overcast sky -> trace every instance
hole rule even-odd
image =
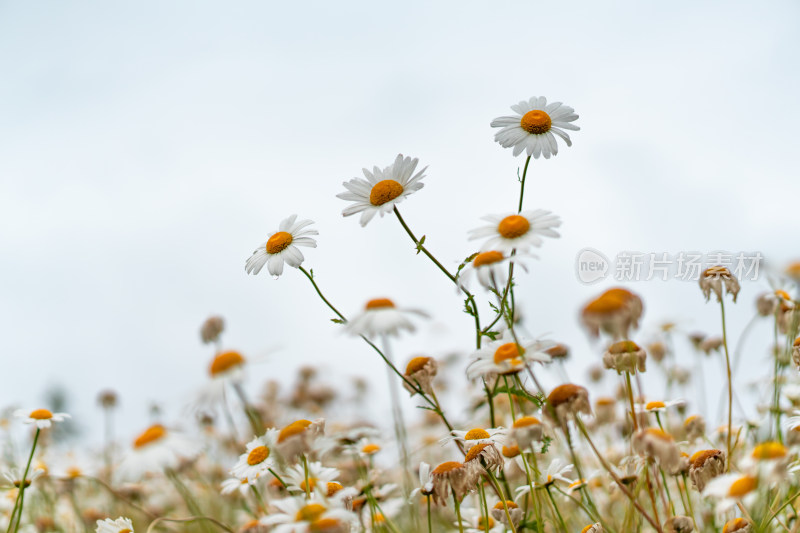
[[[435,318],[396,346],[397,357],[471,350],[470,324],[452,287],[412,246],[394,218],[376,219],[362,229],[356,218],[342,218],[341,183],[367,167],[388,165],[400,151],[428,165],[425,188],[400,204],[407,221],[444,263],[452,266],[475,249],[465,237],[483,215],[516,209],[518,159],[495,143],[489,122],[520,100],[542,95],[574,107],[580,117],[573,147],[531,165],[525,206],[552,210],[563,218],[562,239],[547,241],[518,289],[529,329],[572,345],[577,359],[571,377],[584,383],[582,366],[601,357],[576,324],[579,306],[614,282],[587,286],[576,281],[575,254],[587,245],[614,257],[618,252],[760,251],[778,267],[800,256],[797,220],[800,12],[797,2],[590,2],[353,2],[43,1],[0,1],[0,320],[3,342],[0,405],[38,405],[47,386],[58,382],[72,391],[74,416],[92,439],[99,435],[95,393],[109,386],[121,392],[126,435],[146,423],[148,402],[158,401],[174,419],[191,393],[204,383],[211,350],[199,342],[198,327],[210,313],[226,317],[225,345],[255,358],[280,345],[252,374],[251,387],[267,377],[289,382],[297,365],[316,362],[337,375],[365,374],[380,388],[386,378],[379,362],[363,345],[341,335],[301,274],[291,268],[278,280],[244,274],[244,261],[284,217],[294,213],[317,221],[319,247],[305,254],[321,286],[346,314],[353,314],[370,298],[387,295],[401,305],[427,309]],[[695,283],[672,280],[630,283],[646,302],[642,341],[664,319],[677,320],[683,328],[719,333],[718,306],[705,303]],[[751,317],[754,295],[768,287],[765,281],[746,283],[731,317],[734,332]],[[746,357],[756,369],[767,344],[756,339]]]

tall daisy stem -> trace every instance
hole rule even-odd
[[[460,510],[460,504],[456,495],[453,491],[453,496],[455,511],[457,516],[458,522],[459,532],[464,533],[462,518]]]
[[[22,514],[24,503],[24,494],[28,484],[27,482],[27,478],[38,441],[40,435],[41,429],[37,427],[30,453],[21,481],[14,508],[13,508],[7,531],[9,533],[14,522],[15,511],[17,514],[17,518],[16,525],[13,530],[15,533],[18,531],[22,518]]]
[[[526,178],[529,164],[531,157],[529,155],[526,159],[522,176],[520,180],[521,185],[520,188],[520,196],[519,201],[518,212],[522,211],[524,196],[524,191]]]
[[[724,302],[723,298],[719,298],[721,309],[721,313],[723,337],[723,343],[725,354],[728,385],[728,406],[727,429],[727,449],[726,472],[730,472],[730,463],[732,459],[731,455],[732,447],[732,409],[733,399],[732,376],[731,365],[728,346]]]

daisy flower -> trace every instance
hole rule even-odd
[[[410,493],[409,500],[410,503],[415,503],[416,494],[420,494],[424,496],[430,496],[433,492],[434,485],[433,484],[433,478],[431,472],[431,466],[425,462],[420,463],[418,474],[419,476],[419,485]]]
[[[11,469],[3,472],[3,477],[8,480],[11,486],[18,488],[20,488],[23,484],[22,478],[23,472],[15,468]],[[28,473],[28,475],[25,480],[24,484],[26,488],[32,484],[34,480],[46,473],[46,470],[42,468],[32,468]]]
[[[261,525],[274,526],[269,530],[275,533],[307,533],[311,531],[348,531],[355,518],[355,514],[340,508],[334,508],[314,500],[306,501],[304,496],[286,498],[272,501],[271,505],[275,507],[278,512],[260,519]],[[322,525],[328,527],[328,529],[322,529]]]
[[[96,533],[133,533],[134,531],[132,521],[127,518],[121,517],[115,520],[108,518],[104,520],[97,520],[96,525]]]
[[[526,101],[522,101],[510,107],[517,115],[498,117],[491,122],[491,127],[502,128],[495,135],[495,141],[505,148],[513,148],[514,157],[526,150],[528,156],[537,159],[541,156],[547,158],[558,153],[558,146],[555,136],[560,137],[569,147],[572,143],[569,136],[565,130],[578,131],[579,127],[571,123],[579,118],[574,109],[559,102],[548,103],[545,97],[533,97]]]
[[[542,474],[542,479],[534,482],[534,487],[548,487],[559,481],[569,486],[575,481],[565,476],[571,473],[573,469],[573,465],[568,463],[560,458],[554,458]],[[524,485],[516,489],[517,495],[514,500],[518,500],[523,496],[530,492],[530,485]],[[521,469],[525,468],[521,458],[517,458],[517,462]]]
[[[156,424],[149,427],[134,440],[131,450],[121,463],[119,469],[122,475],[129,478],[138,478],[144,473],[160,471],[176,467],[181,459],[196,457],[200,451],[200,447],[195,440],[171,430],[160,424]]]
[[[461,509],[462,520],[465,533],[504,533],[506,529],[503,523],[496,520],[491,516],[484,516],[482,509],[471,507]],[[453,525],[458,527],[458,522],[454,522]],[[501,510],[503,509],[501,504]]]
[[[320,490],[326,497],[330,492],[334,493],[342,486],[336,481],[340,474],[339,470],[335,468],[325,467],[319,462],[308,463],[308,488],[309,492]],[[285,473],[284,479],[290,491],[306,492],[306,473],[302,465],[297,464],[288,469]]]
[[[279,432],[275,429],[270,429],[263,435],[254,439],[247,444],[245,452],[239,458],[237,462],[231,470],[231,474],[235,477],[241,480],[249,479],[254,481],[267,472],[269,468],[273,467],[275,463],[275,459],[272,454],[277,438]]]
[[[221,483],[221,494],[225,495],[230,494],[238,490],[241,496],[246,496],[250,490],[250,486],[255,485],[256,479],[251,480],[247,478],[240,479],[236,477],[232,477],[225,480]]]
[[[702,492],[703,496],[710,497],[719,501],[716,507],[716,512],[720,514],[736,506],[737,502],[742,502],[746,507],[753,503],[757,496],[756,491],[758,484],[758,479],[752,476],[734,473],[719,476],[710,481]]]
[[[466,265],[458,275],[457,281],[460,288],[468,290],[473,276],[476,277],[481,286],[488,289],[505,286],[509,263],[517,264],[527,272],[527,267],[523,262],[523,258],[520,254],[512,255],[505,255],[501,252],[496,250],[490,250],[476,254],[472,260]],[[523,257],[537,257],[532,255]]]
[[[659,413],[666,412],[667,409],[671,407],[681,407],[686,405],[686,400],[682,399],[675,399],[677,400],[663,401],[653,401],[642,404],[640,403],[635,405],[635,412],[640,413]]]
[[[346,330],[350,335],[371,337],[381,335],[398,335],[400,331],[404,329],[412,333],[416,329],[413,323],[409,320],[408,315],[413,314],[424,317],[429,316],[420,310],[396,307],[393,301],[387,298],[372,299],[366,303],[364,311],[353,318],[346,324]]]
[[[57,422],[62,422],[66,419],[71,417],[71,415],[64,413],[53,413],[46,409],[37,409],[30,411],[23,409],[19,409],[14,412],[14,416],[22,419],[23,423],[28,424],[34,424],[39,429],[43,429],[51,427],[52,423]]]
[[[310,235],[318,235],[318,230],[306,229],[314,222],[306,219],[297,221],[297,215],[291,215],[279,224],[278,231],[270,235],[267,241],[254,251],[252,256],[247,260],[245,267],[247,273],[258,274],[266,263],[271,275],[277,277],[282,274],[284,262],[290,266],[297,268],[302,264],[304,257],[297,247],[302,246],[316,248],[316,242]]]
[[[507,431],[504,427],[499,427],[495,428],[491,428],[487,430],[482,428],[474,428],[467,431],[463,431],[455,430],[451,431],[451,435],[440,440],[440,443],[444,444],[451,441],[456,441],[470,445],[483,444],[505,444]]]
[[[471,361],[467,367],[467,376],[470,380],[480,376],[489,377],[500,375],[514,374],[524,369],[527,364],[536,361],[543,363],[552,360],[545,350],[554,344],[550,341],[538,340],[517,344],[510,339],[504,337],[497,340],[487,343],[483,347],[472,354]]]
[[[411,194],[421,189],[425,185],[421,181],[427,167],[414,174],[419,161],[399,154],[393,163],[382,170],[375,166],[371,172],[365,168],[363,172],[366,179],[354,178],[342,184],[348,191],[337,195],[341,199],[354,203],[342,211],[344,217],[361,212],[360,224],[364,226],[378,213],[382,216],[392,211],[395,205]]]
[[[508,253],[515,249],[523,252],[527,251],[533,246],[539,246],[543,243],[542,236],[557,238],[561,235],[553,229],[562,225],[559,217],[546,210],[538,209],[515,213],[485,216],[481,218],[490,224],[469,231],[469,240],[489,237],[481,248],[485,251],[498,251],[502,253]]]

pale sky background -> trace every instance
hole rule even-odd
[[[576,323],[579,306],[613,283],[585,286],[575,279],[576,252],[587,245],[612,256],[622,250],[677,253],[682,250],[761,251],[778,267],[800,256],[798,237],[798,162],[800,7],[796,2],[483,2],[215,2],[181,1],[94,2],[0,1],[0,320],[3,342],[0,405],[38,406],[46,387],[60,382],[72,392],[74,417],[91,440],[100,438],[96,392],[110,386],[122,395],[121,432],[126,439],[147,422],[147,404],[158,401],[174,421],[191,394],[204,383],[211,350],[199,342],[198,327],[210,313],[226,317],[225,345],[254,358],[282,346],[252,371],[251,390],[266,377],[291,382],[299,364],[318,363],[335,376],[370,375],[382,397],[385,372],[369,348],[340,334],[302,274],[289,268],[279,280],[244,274],[245,259],[292,212],[317,221],[319,248],[303,252],[324,291],[349,316],[369,298],[388,295],[400,305],[427,309],[435,318],[395,347],[398,357],[471,350],[470,324],[452,287],[413,247],[394,218],[376,219],[363,229],[355,218],[342,219],[341,183],[373,165],[387,166],[399,152],[419,158],[428,168],[425,188],[400,205],[407,221],[446,265],[454,265],[476,248],[465,237],[483,215],[516,209],[518,159],[495,143],[489,122],[520,100],[542,95],[574,107],[580,117],[573,147],[532,164],[525,206],[552,210],[563,218],[562,239],[548,240],[518,290],[530,332],[545,333],[574,347],[572,379],[585,384],[584,366],[601,358]],[[720,333],[718,306],[705,303],[695,282],[635,282],[628,286],[644,297],[646,309],[640,342],[663,320],[676,320],[685,329]],[[768,284],[745,281],[739,303],[730,313],[734,332],[752,316],[754,298]],[[746,354],[746,370],[761,372],[767,340],[755,338]]]

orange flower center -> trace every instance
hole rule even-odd
[[[343,489],[343,487],[340,483],[336,482],[328,482],[327,485],[327,496],[330,497],[337,493],[339,491]]]
[[[516,420],[513,424],[513,428],[520,428],[533,426],[541,424],[540,420],[535,417],[529,416],[525,416]]]
[[[510,362],[514,363],[518,360],[520,356],[524,355],[525,349],[515,343],[506,343],[496,349],[493,359],[495,364],[499,364],[504,361],[513,360]]]
[[[133,530],[132,530],[128,528],[124,528],[126,529],[122,529],[117,533],[133,533]]]
[[[300,481],[299,488],[304,492],[309,491],[313,491],[317,485],[318,479],[313,477],[309,477],[307,484],[305,480]]]
[[[629,340],[614,343],[609,347],[608,351],[613,354],[617,354],[635,352],[639,351],[640,347],[634,342]]]
[[[296,514],[295,520],[296,522],[305,521],[312,522],[317,521],[326,510],[326,508],[320,504],[316,503],[311,503],[301,508]]]
[[[490,516],[485,517],[481,515],[478,519],[478,525],[477,529],[481,531],[490,531],[494,527],[495,523],[494,519]]]
[[[750,476],[743,476],[732,483],[728,492],[728,496],[735,498],[740,498],[752,491],[757,487],[757,478]]]
[[[518,238],[526,234],[530,228],[530,223],[526,218],[520,215],[511,215],[504,218],[498,225],[498,233],[503,237],[507,239],[513,239]]]
[[[718,266],[713,266],[707,269],[703,272],[703,277],[707,279],[729,279],[732,277],[729,269],[723,266],[716,265]]]
[[[239,353],[235,351],[227,351],[229,352],[224,352],[216,356],[209,367],[209,374],[213,377],[226,372],[238,366],[242,365],[245,361],[244,357]]]
[[[478,267],[486,265],[495,263],[500,261],[505,258],[502,253],[498,251],[486,251],[478,254],[473,260],[473,266],[477,268]]]
[[[248,455],[247,460],[248,465],[253,466],[261,463],[268,458],[270,454],[270,450],[265,446],[258,446],[252,450]]]
[[[266,246],[266,250],[268,254],[277,254],[284,250],[292,243],[293,239],[292,235],[287,232],[280,231],[272,235],[268,240]]]
[[[148,428],[136,438],[133,444],[134,448],[140,448],[159,440],[167,434],[166,429],[161,424],[155,424]]]
[[[552,121],[550,116],[545,112],[541,110],[534,110],[528,112],[521,118],[520,125],[522,129],[531,134],[542,134],[550,130],[552,126]]]
[[[507,458],[512,458],[517,456],[521,453],[519,447],[516,445],[510,447],[504,446],[502,448],[502,455]]]
[[[488,443],[482,443],[471,447],[465,457],[465,463],[473,460],[477,458],[484,449],[491,445]]]
[[[582,392],[586,390],[582,387],[574,384],[565,384],[558,386],[552,390],[548,397],[548,401],[551,405],[556,406],[560,405],[573,399],[579,397]]]
[[[310,420],[301,419],[291,423],[283,428],[280,432],[276,441],[280,443],[291,437],[299,434],[303,432],[312,424]]]
[[[615,295],[604,294],[586,305],[583,312],[585,314],[607,314],[612,313],[624,308],[626,301],[625,299]]]
[[[441,475],[446,474],[459,469],[464,465],[460,462],[454,461],[449,461],[441,464],[436,467],[432,472],[432,474],[437,475]]]
[[[475,428],[468,431],[465,436],[465,440],[475,440],[488,439],[492,436],[487,431],[481,428]]]
[[[323,518],[313,522],[309,527],[311,532],[315,532],[322,533],[330,531],[339,531],[342,526],[342,524],[338,519],[334,518]]]
[[[644,432],[648,435],[656,438],[663,441],[672,441],[674,440],[669,434],[662,430],[658,428],[647,428]]]
[[[405,373],[407,376],[415,373],[423,369],[428,363],[431,359],[430,357],[414,357],[407,365],[406,371]]]
[[[369,455],[377,453],[381,449],[379,445],[371,443],[364,446],[363,446],[361,451],[366,454]]]
[[[787,448],[778,442],[771,441],[769,442],[765,442],[756,446],[753,451],[752,456],[756,459],[765,460],[774,459],[778,459],[786,456],[787,452]]]
[[[727,522],[726,523],[723,528],[723,533],[732,533],[748,526],[750,524],[744,519],[738,517],[734,519]]]
[[[645,407],[648,410],[658,409],[666,407],[665,403],[661,401],[651,401],[653,402],[648,402]]]
[[[30,413],[29,417],[36,420],[50,420],[53,416],[52,412],[46,409],[37,409]]]
[[[404,189],[402,185],[396,181],[392,180],[382,180],[373,186],[370,193],[370,203],[375,206],[380,206],[390,201],[395,199],[403,193]]]
[[[368,310],[386,308],[394,308],[395,306],[391,299],[385,298],[380,298],[376,299],[373,299],[367,302],[364,309]]]

